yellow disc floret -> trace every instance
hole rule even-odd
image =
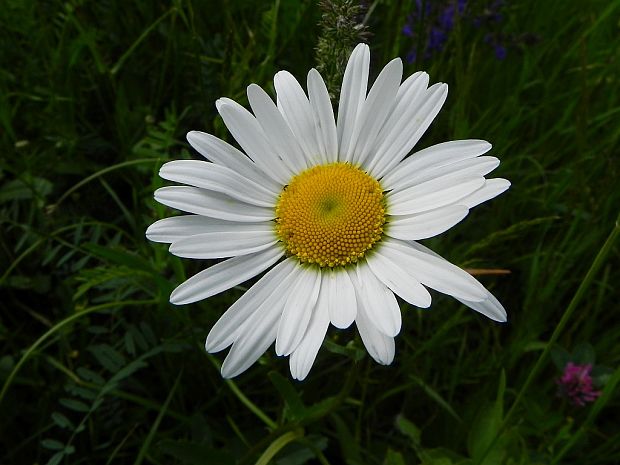
[[[310,168],[293,177],[288,185],[283,189],[276,206],[276,230],[288,253],[297,257],[303,262],[316,264],[322,267],[342,266],[359,260],[382,236],[385,219],[385,203],[382,189],[379,182],[360,169],[347,163],[333,163]]]

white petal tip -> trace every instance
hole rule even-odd
[[[199,131],[191,130],[193,131],[189,131],[186,135],[186,138],[187,140],[190,144],[198,138],[200,137],[201,132]]]
[[[182,294],[182,292],[178,292],[178,286],[171,294],[169,300],[170,303],[177,306],[189,304],[198,301],[187,297]]]
[[[289,348],[285,347],[282,347],[282,344],[278,344],[278,341],[276,341],[275,350],[276,355],[279,356],[284,356],[288,355],[287,350],[285,350]]]
[[[207,339],[205,342],[205,350],[209,353],[216,353],[221,351],[225,349],[229,345],[225,345],[220,342],[222,341],[215,340],[211,338],[207,337]]]
[[[352,320],[346,319],[348,320],[343,320],[333,319],[331,320],[331,324],[335,327],[339,329],[346,329],[350,327],[355,320],[355,314]]]
[[[291,375],[293,379],[300,382],[306,379],[307,375],[309,374],[309,370],[307,370],[293,369],[291,366]]]
[[[431,308],[432,298],[429,298],[427,300],[417,303],[419,304],[414,305],[419,308],[426,309]],[[430,293],[429,296],[430,297]]]
[[[171,294],[169,301],[172,304],[177,306],[182,305],[184,305],[190,302],[185,302],[181,299],[172,295]]]
[[[220,98],[216,100],[215,105],[218,112],[221,112],[224,107],[228,106],[228,103],[222,98]]]

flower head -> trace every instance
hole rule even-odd
[[[173,304],[185,304],[208,298],[269,270],[223,314],[207,336],[206,349],[214,353],[233,345],[222,366],[223,377],[235,377],[255,362],[274,341],[276,354],[289,356],[293,378],[306,378],[330,324],[343,329],[355,323],[369,354],[380,364],[390,364],[395,354],[394,338],[401,330],[401,313],[395,294],[412,305],[425,308],[432,303],[427,287],[455,297],[462,303],[498,322],[506,319],[505,309],[476,279],[415,241],[438,235],[461,221],[472,208],[508,189],[509,181],[483,177],[499,165],[498,159],[484,155],[492,146],[483,140],[461,140],[434,145],[407,157],[443,105],[447,94],[447,84],[428,85],[428,74],[419,71],[402,82],[402,61],[397,58],[388,63],[367,93],[370,56],[368,47],[362,43],[353,50],[344,75],[336,123],[325,82],[314,68],[308,73],[307,94],[291,74],[284,71],[275,74],[276,103],[257,84],[246,89],[253,114],[231,99],[221,98],[215,105],[243,152],[209,134],[193,131],[186,136],[193,147],[212,162],[187,160],[167,162],[159,172],[163,178],[186,185],[165,187],[155,191],[156,201],[190,214],[163,219],[148,227],[147,238],[170,244],[170,252],[183,258],[226,259],[193,276],[175,289],[170,299]]]
[[[556,380],[559,389],[558,394],[562,397],[566,398],[574,405],[582,407],[587,403],[593,402],[601,395],[601,391],[595,390],[593,386],[593,380],[591,376],[592,364],[576,364],[572,362],[568,362],[565,366],[562,376]]]

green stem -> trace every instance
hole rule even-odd
[[[586,419],[574,435],[573,433],[564,446],[551,462],[550,465],[557,465],[564,456],[583,435],[596,418],[600,412],[612,397],[620,380],[620,368],[617,368],[606,384],[602,394],[593,405]]]
[[[116,389],[111,390],[106,394],[112,396],[129,401],[151,410],[160,411],[162,407],[160,404],[130,393]],[[62,372],[76,384],[95,391],[101,388],[101,386],[81,379],[78,375],[65,366],[59,361],[50,356],[46,357],[46,359],[52,366]],[[166,413],[169,416],[183,422],[189,422],[191,418],[169,409]]]
[[[235,395],[241,402],[244,405],[261,420],[272,430],[275,430],[278,426],[276,422],[274,421],[266,414],[243,393],[236,384],[235,382],[229,379],[224,380],[228,386]],[[208,353],[207,355],[212,364],[219,370],[220,366],[216,359]]]
[[[147,159],[143,159],[131,160],[107,167],[83,179],[66,191],[53,206],[55,209],[70,195],[79,188],[103,175],[115,170],[129,166],[141,164],[162,162],[160,158],[149,158]]]
[[[170,15],[177,11],[176,7],[172,7],[157,19],[143,31],[140,35],[123,55],[119,59],[113,67],[111,68],[110,73],[112,75],[116,75],[119,71],[125,62],[134,51],[157,26]]]
[[[11,372],[6,379],[0,393],[0,405],[6,393],[17,373],[39,346],[51,336],[64,327],[84,316],[98,311],[114,307],[119,307],[139,305],[153,304],[159,302],[156,300],[151,300],[145,301],[142,300],[138,301],[112,302],[91,307],[76,313],[68,317],[56,324],[35,341],[24,353]]]
[[[258,460],[255,465],[268,465],[273,457],[285,446],[289,443],[299,438],[303,437],[304,431],[300,428],[293,431],[288,432],[279,437],[274,441],[268,447]]]
[[[504,418],[502,423],[498,429],[494,438],[489,445],[483,455],[474,463],[477,465],[483,461],[494,446],[501,434],[506,428],[511,418],[515,413],[525,394],[546,361],[550,351],[582,299],[589,287],[595,276],[606,260],[613,247],[615,241],[620,233],[620,215],[616,220],[615,225],[604,244],[599,251],[591,266],[553,332],[543,351],[536,362],[518,393],[510,409]]]
[[[173,386],[170,391],[144,442],[134,463],[134,465],[140,465],[144,459],[160,424],[177,389],[178,388],[183,371],[181,370],[178,375]]]

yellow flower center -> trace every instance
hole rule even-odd
[[[316,264],[322,267],[343,266],[358,260],[381,239],[385,220],[385,203],[382,189],[379,182],[360,169],[346,163],[334,163],[312,167],[293,177],[288,185],[283,189],[276,206],[276,230],[288,253],[297,257],[303,262]]]

